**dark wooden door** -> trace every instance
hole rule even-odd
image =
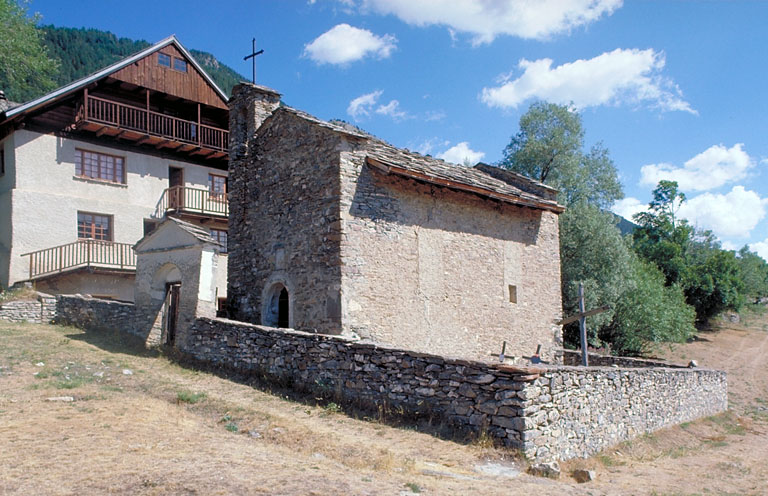
[[[184,207],[184,176],[182,168],[174,167],[170,166],[169,169],[169,207],[173,209],[179,209]]]
[[[165,321],[166,325],[165,334],[165,344],[172,346],[175,344],[176,331],[178,322],[180,295],[180,283],[169,283],[167,286],[166,309],[166,317]]]

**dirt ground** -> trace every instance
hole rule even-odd
[[[393,426],[381,421],[342,411],[337,405],[298,401],[283,394],[181,366],[112,334],[86,333],[69,327],[0,323],[0,494],[273,494],[277,495],[524,494],[600,495],[605,494],[768,494],[768,319],[760,316],[740,325],[700,335],[700,339],[666,354],[675,361],[697,360],[699,366],[725,369],[729,375],[730,412],[669,429],[612,448],[590,459],[566,461],[559,481],[525,475],[525,462],[506,450],[493,448],[483,439],[463,443],[443,440],[410,426]],[[595,469],[597,479],[580,485],[569,474],[576,468]]]

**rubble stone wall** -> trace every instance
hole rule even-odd
[[[85,297],[77,295],[58,295],[56,299],[56,309],[54,322],[63,325],[69,325],[88,330],[118,330],[139,335],[140,331],[136,324],[135,304],[122,302]]]
[[[257,136],[249,141],[247,154],[230,163],[229,188],[230,220],[228,266],[228,302],[233,316],[239,320],[260,324],[265,305],[274,295],[273,288],[286,287],[289,297],[289,327],[338,334],[341,330],[340,302],[339,203],[338,154],[334,151],[340,139],[328,130],[282,112],[274,115],[260,128]],[[230,112],[238,112],[241,105],[233,101]]]
[[[559,363],[558,351],[562,350],[561,327],[555,324],[562,312],[557,214],[549,211],[504,204],[468,194],[383,174],[365,163],[367,148],[342,155],[342,302],[344,327],[367,339],[424,352],[482,360],[500,352],[505,340],[507,357],[532,356],[541,344],[541,358]]]
[[[463,431],[485,432],[507,446],[521,450],[529,458],[539,460],[564,459],[593,454],[608,446],[663,427],[724,411],[727,407],[727,385],[725,372],[702,369],[579,367],[552,366],[524,371],[481,362],[454,359],[349,340],[341,337],[270,328],[221,319],[197,319],[190,332],[191,339],[181,351],[199,361],[266,378],[299,389],[332,396],[338,400],[442,421]]]
[[[41,295],[36,299],[32,299],[16,300],[0,303],[0,320],[4,320],[12,322],[17,322],[46,323],[52,321],[52,315],[55,311],[55,298],[48,296]]]

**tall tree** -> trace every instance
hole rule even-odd
[[[584,152],[584,133],[580,114],[567,106],[544,102],[533,103],[520,120],[520,129],[504,150],[504,157],[499,165],[560,189],[560,202],[570,206],[583,201],[607,210],[614,201],[624,197],[615,166],[607,150],[599,143],[593,146],[588,153]]]
[[[746,297],[757,299],[768,296],[768,262],[757,254],[749,250],[749,246],[744,246],[739,251],[737,260],[740,267],[744,286],[743,293]]]
[[[39,15],[28,17],[26,7],[18,4],[15,0],[0,0],[0,89],[5,89],[7,98],[16,101],[26,101],[54,88],[54,77],[57,67],[57,63],[49,57],[48,53],[41,41],[41,37],[36,27]]]
[[[727,308],[738,309],[743,301],[742,291],[744,286],[739,265],[733,252],[723,250],[711,231],[696,231],[683,219],[676,219],[677,208],[685,201],[685,196],[678,189],[677,183],[673,181],[660,181],[653,194],[648,211],[636,215],[634,219],[641,226],[633,232],[633,245],[636,252],[644,259],[655,264],[664,273],[667,286],[681,285],[685,294],[687,303],[695,308],[697,321],[702,323]]]

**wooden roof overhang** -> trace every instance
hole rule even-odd
[[[422,182],[440,186],[457,191],[476,194],[483,197],[514,205],[552,211],[559,214],[565,211],[564,207],[554,202],[543,200],[539,201],[532,199],[508,194],[477,186],[434,176],[428,174],[407,169],[394,164],[390,164],[369,156],[366,159],[367,164],[386,174],[392,174]]]

